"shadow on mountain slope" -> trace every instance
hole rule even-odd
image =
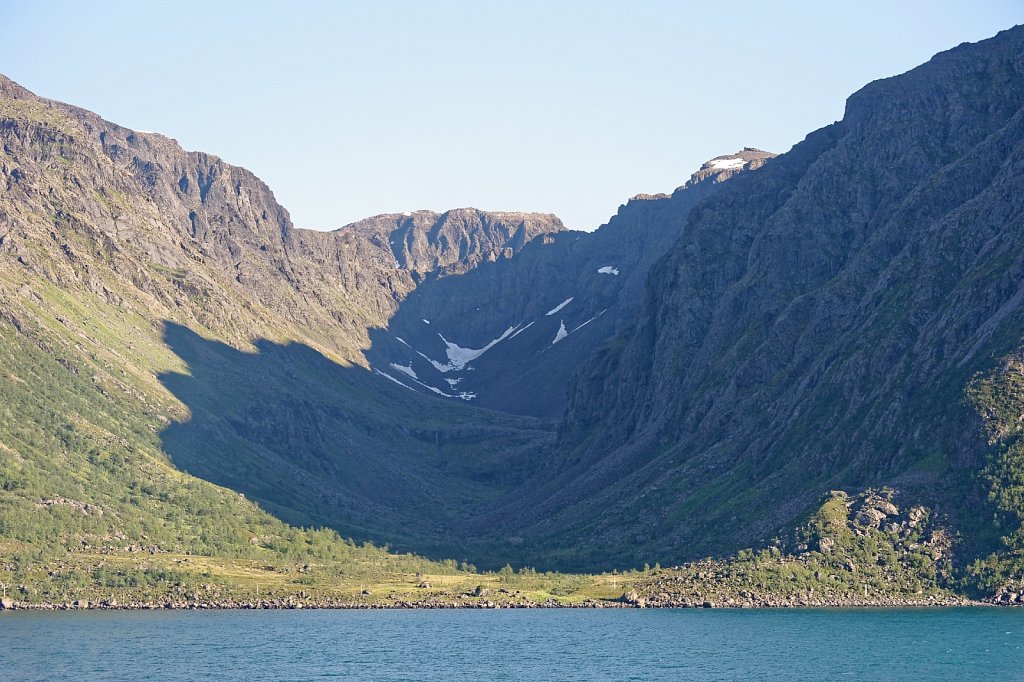
[[[223,343],[204,338],[183,326],[165,322],[165,343],[188,364],[189,374],[165,373],[158,379],[192,411],[189,421],[171,424],[162,434],[163,447],[176,466],[192,474],[245,494],[282,519],[296,525],[333,527],[344,535],[426,555],[482,561],[480,556],[468,557],[457,527],[495,498],[506,493],[523,480],[552,438],[551,426],[538,421],[491,412],[416,394],[360,367],[343,367],[304,344],[255,341],[256,352],[244,352]]]

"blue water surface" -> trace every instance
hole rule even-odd
[[[1024,609],[952,608],[897,610],[617,610],[307,611],[8,612],[0,615],[0,678],[7,680],[316,680],[333,678],[368,680],[965,680],[1024,680]]]

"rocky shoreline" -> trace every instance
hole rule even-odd
[[[679,599],[646,598],[628,594],[616,600],[586,600],[575,604],[550,599],[542,602],[528,601],[506,601],[442,599],[400,600],[381,602],[323,598],[302,600],[291,598],[280,599],[183,601],[179,600],[118,602],[114,600],[89,601],[83,600],[56,603],[46,602],[21,602],[5,599],[0,604],[0,611],[74,611],[97,610],[330,610],[483,609],[566,609],[639,608],[685,608],[702,609],[725,608],[821,609],[836,608],[905,608],[1011,606],[1006,602],[973,600],[962,596],[931,597],[925,601],[898,598],[809,600],[792,598],[770,598],[748,601],[728,600],[720,603]]]

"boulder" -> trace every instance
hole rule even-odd
[[[872,507],[864,507],[856,515],[854,520],[858,525],[877,527],[882,520],[887,517],[885,513]]]
[[[915,506],[908,511],[908,527],[913,528],[921,523],[927,515],[925,508],[921,506]]]

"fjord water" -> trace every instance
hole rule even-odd
[[[597,610],[400,611],[30,612],[4,614],[0,620],[0,657],[5,680],[89,679],[142,680],[312,680],[329,678],[396,680],[657,680],[844,679],[897,680],[1024,679],[1024,609],[961,608],[901,610]]]

